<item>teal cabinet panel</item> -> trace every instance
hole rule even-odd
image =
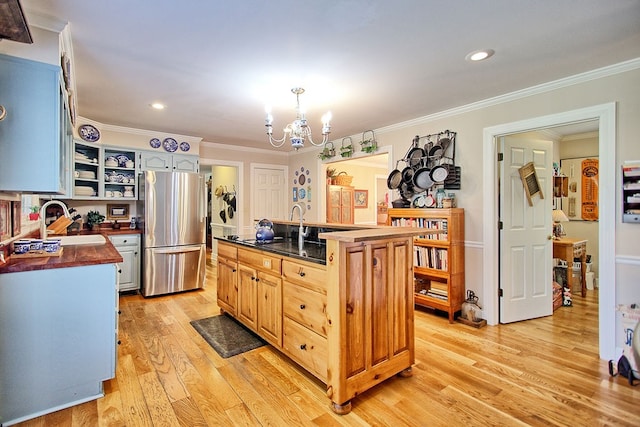
[[[60,67],[52,65],[4,55],[0,55],[0,102],[6,110],[6,117],[0,123],[0,191],[9,191],[26,193],[63,194],[68,191],[69,161],[65,153],[71,142],[71,127],[65,93],[61,86]]]

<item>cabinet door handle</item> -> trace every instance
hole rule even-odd
[[[300,347],[301,350],[306,350],[306,344],[301,344]]]
[[[300,307],[301,310],[304,310],[306,308],[305,304],[301,304]]]
[[[117,343],[119,345],[121,345],[121,340],[118,340]]]
[[[299,276],[301,277],[305,277],[306,273],[302,271],[300,271]]]
[[[234,273],[238,271],[236,269],[232,269],[233,274]]]
[[[119,274],[123,272],[122,271],[120,268],[118,271]]]
[[[124,240],[123,243],[127,243],[127,240]]]

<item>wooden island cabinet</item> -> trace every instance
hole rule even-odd
[[[225,269],[218,274],[218,302],[221,309],[252,329],[276,348],[326,384],[328,396],[336,413],[345,414],[351,410],[351,399],[394,375],[409,376],[414,362],[413,238],[417,230],[386,227],[382,228],[320,233],[320,239],[326,239],[326,259],[320,262],[268,252],[268,245],[252,248],[236,242],[218,239],[218,265]],[[234,308],[231,301],[237,301]]]

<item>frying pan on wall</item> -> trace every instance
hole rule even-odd
[[[387,185],[388,189],[393,190],[397,189],[399,188],[401,183],[402,183],[402,173],[398,168],[398,166],[399,160],[396,164],[396,169],[393,170],[389,175],[387,181]]]
[[[414,173],[413,180],[413,185],[417,188],[423,190],[427,190],[433,186],[434,182],[430,175],[430,168],[424,166],[419,169]]]
[[[447,164],[443,164],[440,160],[436,166],[432,167],[429,173],[431,180],[436,183],[442,183],[446,179],[449,174],[449,169]]]
[[[402,174],[402,181],[408,184],[413,184],[414,168],[408,166],[403,169]]]

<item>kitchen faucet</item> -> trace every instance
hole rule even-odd
[[[302,206],[299,204],[294,204],[291,211],[290,215],[290,219],[292,222],[294,212],[297,206],[299,213],[299,223],[298,246],[301,251],[304,244],[304,238],[308,236],[309,232],[308,231],[308,227],[305,228],[303,225],[303,215]]]
[[[71,215],[65,204],[59,201],[55,200],[50,200],[42,205],[40,212],[41,223],[40,226],[40,239],[46,239],[48,235],[48,232],[46,228],[46,208],[52,204],[56,204],[62,207],[65,217],[71,219]]]

